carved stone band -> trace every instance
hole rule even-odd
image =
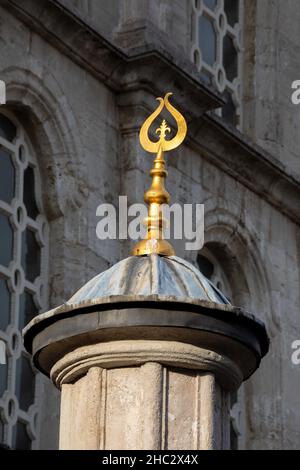
[[[135,342],[129,341],[117,341],[102,343],[81,347],[69,353],[57,362],[51,369],[51,377],[56,386],[61,388],[62,384],[68,383],[72,383],[87,373],[90,368],[95,367],[99,367],[107,369],[134,366],[139,366],[149,362],[156,363],[178,368],[209,371],[215,375],[218,382],[225,389],[229,390],[238,388],[242,382],[243,378],[242,372],[234,362],[223,355],[195,346],[179,342],[165,341],[140,340]]]

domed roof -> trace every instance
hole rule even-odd
[[[109,269],[97,275],[72,296],[65,306],[70,305],[74,306],[82,304],[87,304],[91,301],[93,301],[94,306],[98,299],[114,296],[144,296],[142,297],[157,295],[165,297],[170,297],[182,300],[183,299],[204,300],[224,305],[229,303],[226,297],[197,269],[191,264],[180,258],[174,256],[170,257],[162,257],[152,253],[152,255],[143,257],[133,256],[123,260],[113,266]]]

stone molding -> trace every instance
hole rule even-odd
[[[226,390],[237,389],[241,384],[243,380],[243,374],[237,365],[231,360],[223,355],[195,346],[175,341],[148,341],[139,340],[135,341],[113,341],[105,343],[94,344],[78,348],[66,355],[55,364],[51,370],[50,375],[52,380],[59,389],[63,384],[72,383],[82,377],[93,367],[99,367],[105,369],[128,367],[136,367],[148,363],[157,363],[171,367],[209,372],[215,375],[220,385]]]

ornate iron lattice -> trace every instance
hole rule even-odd
[[[217,88],[223,95],[227,103],[219,112],[224,118],[236,126],[241,127],[242,123],[241,94],[242,72],[242,24],[243,0],[192,0],[192,18],[191,39],[192,43],[191,54],[192,61],[195,63],[204,82]]]
[[[47,272],[48,228],[47,221],[43,214],[39,173],[37,163],[29,140],[23,128],[11,114],[1,110],[0,119],[0,339],[6,343],[6,365],[0,365],[0,442],[16,449],[33,449],[38,447],[39,399],[38,401],[41,377],[36,372],[22,344],[21,330],[32,318],[47,307]]]

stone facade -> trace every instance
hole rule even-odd
[[[243,107],[243,128],[239,131],[211,112],[222,105],[222,97],[215,89],[202,83],[190,58],[190,0],[127,0],[107,2],[103,0],[4,0],[0,8],[0,78],[7,84],[7,106],[24,126],[34,146],[40,167],[46,216],[49,223],[49,307],[60,304],[89,279],[129,253],[129,243],[108,240],[100,242],[96,237],[96,208],[102,201],[117,204],[119,194],[127,194],[130,203],[140,202],[145,188],[149,186],[148,174],[151,162],[139,146],[138,133],[141,123],[153,109],[155,97],[173,90],[175,103],[186,117],[189,125],[189,135],[185,145],[168,157],[169,175],[167,185],[174,202],[205,203],[206,246],[214,254],[231,285],[233,303],[256,313],[266,324],[271,340],[271,351],[254,377],[245,384],[239,398],[241,412],[240,447],[251,449],[297,449],[300,443],[300,400],[299,396],[300,368],[291,363],[292,342],[300,338],[299,308],[300,212],[299,108],[291,103],[291,83],[299,77],[299,9],[297,0],[244,0]],[[47,380],[43,379],[38,447],[44,449],[58,447],[59,395]],[[197,252],[185,253],[183,245],[177,242],[177,255],[196,263]]]

